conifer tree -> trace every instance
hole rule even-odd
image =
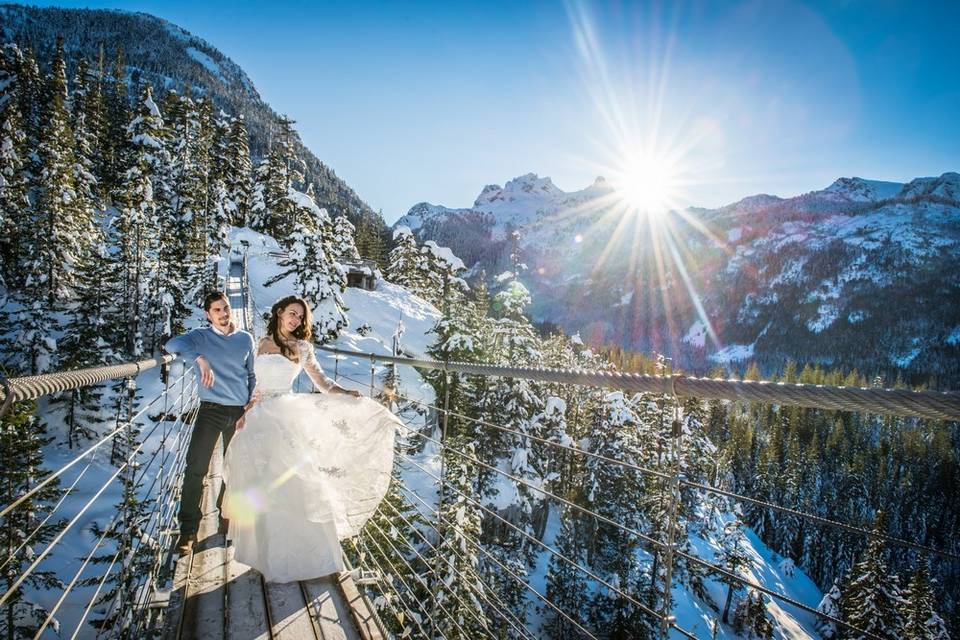
[[[106,125],[103,130],[104,136],[101,146],[103,161],[100,177],[105,191],[112,194],[118,193],[128,168],[128,153],[130,141],[127,130],[130,119],[130,108],[124,52],[122,46],[117,48],[110,73],[104,77],[104,96],[106,115]]]
[[[34,223],[25,243],[26,260],[31,263],[27,285],[49,310],[53,311],[64,301],[73,298],[75,279],[73,269],[84,247],[82,242],[88,231],[90,207],[83,211],[78,209],[75,180],[76,160],[73,152],[74,142],[67,105],[67,85],[62,40],[58,41],[47,92],[49,99],[39,152],[41,167],[37,180],[37,198]]]
[[[886,561],[883,541],[872,537],[860,560],[853,566],[843,589],[841,604],[844,621],[858,628],[883,638],[896,639],[902,627],[902,611],[905,604],[898,585],[896,576],[889,571]],[[882,534],[885,520],[881,514],[875,522],[874,531]]]
[[[114,364],[120,358],[117,348],[123,344],[123,325],[117,322],[120,311],[114,306],[120,292],[116,289],[117,278],[103,233],[96,227],[96,239],[87,250],[77,274],[77,300],[70,310],[61,346],[62,363],[65,368],[78,369]],[[54,400],[54,405],[62,407],[64,421],[68,427],[67,442],[70,447],[80,446],[84,440],[94,438],[111,418],[105,408],[114,404],[107,400],[109,384],[96,384],[84,386],[66,393]]]
[[[745,598],[739,601],[734,614],[733,628],[740,638],[748,640],[770,640],[773,636],[773,624],[768,616],[762,595],[753,589],[749,589]]]
[[[580,569],[552,554],[549,559],[546,580],[546,598],[573,619],[582,623],[586,618],[587,609],[584,595],[587,591],[586,575]],[[585,560],[583,551],[587,543],[583,536],[579,518],[575,511],[568,507],[563,507],[560,516],[561,528],[557,540],[557,550],[560,555],[583,567]],[[546,612],[546,621],[543,628],[551,638],[560,638],[575,637],[577,633],[576,627],[550,607]]]
[[[464,496],[473,496],[472,481],[473,474],[469,460],[445,448],[445,482],[449,488],[444,494],[439,509],[438,542],[428,562],[438,571],[437,580],[430,588],[435,602],[431,616],[438,624],[438,631],[445,637],[467,639],[490,634],[477,622],[477,618],[484,620],[482,596],[486,587],[477,577],[479,570],[478,552],[474,542],[481,537],[481,515],[476,503]],[[474,455],[473,444],[463,437],[455,437],[450,440],[450,446],[470,456]],[[466,637],[455,624],[454,620],[467,632]]]
[[[341,329],[348,324],[346,309],[341,297],[346,285],[345,272],[333,257],[332,224],[325,210],[319,208],[305,195],[292,190],[288,202],[296,213],[293,233],[284,240],[287,255],[277,262],[281,270],[273,277],[267,281],[266,286],[271,286],[290,275],[294,276],[295,290],[313,307],[314,335],[316,340],[322,342],[336,337]]]
[[[936,601],[931,584],[929,566],[929,561],[926,557],[922,557],[918,560],[916,569],[903,595],[905,601],[903,625],[899,636],[905,640],[949,640],[949,634],[944,621],[937,612],[935,608]]]
[[[127,311],[127,325],[126,354],[132,356],[142,355],[145,347],[150,348],[160,331],[158,322],[161,312],[162,292],[160,286],[160,273],[161,229],[158,209],[162,211],[165,202],[156,197],[169,198],[167,188],[161,182],[168,170],[163,143],[163,124],[159,109],[153,100],[151,88],[147,84],[135,117],[128,126],[129,145],[132,150],[130,168],[125,172],[123,189],[118,193],[119,212],[114,223],[120,234],[121,244],[117,257],[122,278],[122,308]]]
[[[22,243],[28,232],[30,219],[28,215],[30,203],[28,197],[29,168],[27,157],[27,138],[20,109],[18,72],[21,62],[21,53],[14,45],[0,46],[0,226],[5,231],[0,236],[0,287],[16,288],[22,285],[23,279],[20,267],[22,252]]]
[[[721,552],[718,558],[722,567],[732,574],[739,575],[745,567],[749,566],[750,562],[745,549],[745,540],[741,528],[743,523],[738,519],[734,519],[725,523],[720,542]],[[736,593],[742,586],[741,582],[726,576],[721,576],[720,581],[727,586],[727,592],[723,608],[722,620],[725,624],[729,624],[729,616],[730,606]]]
[[[842,619],[841,604],[842,598],[838,582],[835,580],[830,589],[822,598],[817,608],[818,612],[839,620]],[[824,640],[833,640],[839,637],[839,632],[834,622],[822,617],[817,617],[814,626],[815,629]]]
[[[36,404],[32,402],[13,403],[8,412],[0,421],[0,501],[6,505],[11,504],[49,475],[44,471],[42,447],[53,440],[46,436],[46,428],[36,415]],[[0,521],[0,539],[4,548],[3,592],[13,589],[16,579],[23,574],[34,558],[34,550],[46,546],[64,525],[64,521],[54,518],[43,522],[61,493],[58,480],[54,480],[20,504]],[[47,615],[46,609],[33,599],[33,594],[62,586],[53,570],[38,568],[15,590],[0,610],[0,635],[6,638],[32,638]]]
[[[98,118],[96,102],[99,96],[94,89],[95,84],[89,70],[89,64],[82,57],[77,64],[77,70],[74,81],[74,90],[71,96],[71,127],[74,138],[74,206],[78,230],[82,230],[85,235],[81,250],[84,254],[93,240],[93,227],[96,209],[101,208],[98,194],[99,188],[97,179],[94,174],[95,157],[98,141],[96,129],[99,125],[95,122],[91,125],[91,118]]]
[[[228,199],[230,203],[229,210],[232,215],[232,224],[241,227],[248,225],[253,196],[252,191],[253,169],[249,148],[249,139],[243,115],[239,115],[231,122],[227,152],[227,160],[225,166],[225,182]]]
[[[355,241],[355,229],[348,219],[345,215],[334,217],[333,229],[334,247],[334,257],[339,261],[357,261],[361,259]]]
[[[17,89],[16,93],[19,104],[19,111],[25,136],[27,149],[34,150],[38,148],[42,138],[42,132],[45,116],[45,108],[46,104],[44,82],[32,49],[28,47],[16,59],[19,64],[17,70]],[[32,153],[24,159],[28,162],[27,170],[31,179],[39,173],[39,155]]]
[[[401,225],[396,228],[393,235],[395,246],[389,255],[388,264],[386,274],[387,279],[396,284],[407,288],[416,293],[421,293],[423,289],[420,280],[421,273],[420,268],[421,253],[414,236],[409,228]]]

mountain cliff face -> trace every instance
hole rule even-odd
[[[554,322],[592,339],[641,350],[664,352],[695,371],[706,371],[717,364],[739,368],[753,360],[769,371],[781,368],[787,359],[859,369],[862,373],[914,377],[933,374],[943,386],[956,386],[960,379],[960,175],[948,172],[938,177],[916,179],[906,184],[842,178],[826,188],[788,199],[759,194],[718,209],[691,209],[652,218],[624,213],[602,178],[583,191],[565,193],[547,179],[528,174],[501,186],[486,186],[471,209],[452,209],[423,203],[414,207],[397,223],[411,227],[421,240],[433,239],[452,248],[470,265],[491,275],[505,268],[511,248],[506,233],[517,228],[537,319]]]
[[[31,47],[39,60],[51,60],[57,36],[62,36],[68,60],[68,77],[72,77],[78,55],[95,61],[102,45],[107,65],[112,64],[119,46],[123,50],[131,95],[138,95],[140,86],[148,82],[157,90],[173,90],[209,96],[217,107],[232,115],[243,115],[246,120],[252,155],[258,159],[266,153],[273,125],[278,116],[259,94],[250,79],[239,66],[210,44],[168,21],[147,14],[108,10],[43,8],[6,4],[0,6],[0,42],[12,42],[23,48]],[[381,218],[341,179],[297,139],[294,144],[304,164],[305,183],[313,185],[317,203],[333,215],[346,214],[354,223],[362,216],[383,224]]]

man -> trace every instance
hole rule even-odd
[[[204,311],[211,325],[170,339],[164,347],[168,352],[179,354],[186,364],[196,363],[200,377],[199,395],[201,400],[188,449],[179,516],[181,532],[176,546],[181,555],[191,553],[196,540],[201,518],[200,501],[203,483],[216,442],[222,437],[224,453],[236,430],[243,427],[244,413],[253,405],[256,380],[254,369],[255,348],[253,335],[236,329],[231,318],[231,309],[225,293],[219,291],[207,295],[204,301]],[[219,521],[219,532],[225,534],[229,522],[221,515]],[[224,491],[223,485],[217,500],[217,509],[221,507]]]

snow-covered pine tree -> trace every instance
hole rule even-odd
[[[547,396],[543,411],[535,415],[531,421],[531,434],[541,440],[531,440],[529,458],[529,462],[543,482],[543,488],[549,492],[563,495],[566,491],[559,482],[568,462],[567,451],[561,447],[570,447],[575,444],[567,432],[566,413],[566,404],[564,400],[555,396]],[[542,502],[543,507],[535,519],[535,534],[538,539],[543,539],[551,503],[548,499]]]
[[[68,98],[62,40],[58,39],[57,47],[47,88],[48,101],[39,149],[40,171],[35,184],[36,202],[32,231],[25,239],[24,252],[30,274],[26,286],[32,290],[31,297],[42,301],[51,312],[73,297],[75,280],[74,269],[90,226],[89,207],[84,211],[77,209],[75,182],[76,159],[73,152],[75,144],[70,126],[70,117],[67,107]]]
[[[588,591],[587,577],[585,573],[568,562],[551,553],[549,561],[546,578],[546,598],[574,620],[582,624],[585,623],[587,610],[585,595]],[[584,528],[577,512],[569,507],[563,507],[560,514],[561,529],[556,541],[557,551],[560,555],[578,565],[583,566],[585,562],[584,551],[587,542],[583,533]],[[544,608],[545,620],[543,628],[551,638],[561,638],[576,637],[577,631],[575,626],[551,608]]]
[[[445,449],[442,454],[445,458],[445,483],[449,487],[444,494],[439,509],[437,530],[439,539],[428,561],[437,572],[437,579],[431,586],[434,604],[431,616],[438,624],[438,632],[445,637],[465,640],[489,635],[489,631],[476,620],[486,621],[482,595],[487,587],[478,577],[480,560],[476,544],[481,532],[481,518],[477,503],[464,496],[473,496],[473,466],[469,460],[451,451],[455,449],[474,456],[473,444],[465,438],[457,436],[448,441],[449,449]],[[468,633],[464,636],[453,620]]]
[[[903,595],[905,601],[903,625],[900,632],[900,637],[904,640],[949,640],[950,637],[943,619],[935,609],[936,601],[930,578],[929,561],[927,557],[918,558],[916,569]]]
[[[97,111],[96,104],[97,94],[94,90],[95,83],[89,69],[89,63],[82,58],[78,61],[76,74],[73,82],[74,88],[71,98],[71,118],[70,123],[74,138],[74,167],[75,209],[78,225],[81,229],[86,226],[84,242],[81,243],[85,252],[95,239],[93,235],[96,211],[103,208],[98,196],[99,188],[94,172],[96,150],[98,141],[96,130],[98,123],[90,124],[91,113],[95,119]]]
[[[40,72],[33,50],[27,47],[18,58],[17,79],[18,83],[17,96],[19,103],[19,110],[23,125],[26,141],[26,148],[31,150],[25,159],[28,163],[28,171],[31,178],[39,174],[40,157],[34,151],[38,149],[42,136],[42,131],[45,118],[45,84]]]
[[[162,123],[159,109],[153,100],[151,88],[147,85],[135,116],[128,126],[129,145],[132,150],[122,189],[117,193],[118,213],[112,224],[116,227],[121,244],[116,255],[122,280],[122,307],[127,313],[126,321],[127,333],[125,350],[127,355],[136,357],[144,353],[145,339],[151,347],[155,336],[153,331],[160,329],[156,321],[161,315],[161,296],[157,286],[160,252],[160,229],[153,177],[164,174],[163,160]]]
[[[421,260],[421,254],[415,238],[411,230],[407,227],[402,225],[395,228],[393,235],[395,245],[389,255],[386,273],[387,279],[396,284],[407,288],[416,293],[422,293],[420,264]]]
[[[249,147],[249,138],[244,118],[242,114],[233,119],[230,128],[224,177],[227,191],[227,196],[230,203],[229,210],[232,215],[232,224],[236,226],[247,226],[252,204],[252,190],[253,170]]]
[[[169,214],[165,217],[163,234],[176,241],[164,242],[161,261],[171,280],[170,294],[173,299],[171,314],[171,330],[175,333],[183,330],[183,321],[202,298],[205,285],[209,282],[212,270],[208,263],[204,217],[206,193],[206,171],[199,161],[203,154],[198,152],[201,123],[195,102],[188,96],[181,96],[171,91],[163,97],[163,111],[167,125],[167,146],[171,164],[169,173],[172,192]]]
[[[294,232],[297,219],[296,202],[290,198],[291,190],[296,186],[298,174],[290,168],[299,164],[293,145],[295,134],[292,128],[293,121],[282,116],[277,122],[268,154],[259,166],[255,176],[254,196],[250,226],[255,230],[272,236],[282,244],[286,244]]]
[[[742,522],[736,517],[724,524],[723,531],[719,541],[721,550],[718,559],[720,566],[731,573],[739,576],[750,563],[745,547],[746,542],[742,530]],[[722,614],[722,623],[729,624],[729,616],[730,608],[733,598],[742,587],[742,583],[732,578],[725,576],[720,576],[720,582],[727,585],[727,591]]]
[[[314,339],[320,343],[336,338],[340,330],[348,324],[347,310],[341,297],[346,285],[345,271],[334,258],[331,237],[332,224],[326,211],[320,208],[306,195],[291,189],[287,199],[289,207],[294,211],[293,232],[284,239],[283,244],[287,254],[277,262],[280,269],[277,274],[266,282],[266,287],[275,284],[290,275],[294,276],[295,291],[312,306],[314,320]]]
[[[468,303],[467,296],[470,288],[460,276],[465,270],[464,264],[449,248],[440,247],[430,240],[422,246],[419,267],[422,273],[418,279],[421,284],[427,283],[430,292],[421,294],[440,309],[444,318],[449,318],[455,313],[464,313],[456,308],[462,304]]]
[[[116,273],[111,270],[116,266],[109,256],[109,250],[98,224],[95,228],[96,238],[81,261],[77,274],[77,297],[67,316],[67,324],[61,344],[62,363],[65,368],[76,369],[113,364],[119,360],[118,348],[123,346],[123,325],[117,322],[120,315],[115,303],[119,296]],[[62,408],[64,422],[68,426],[67,442],[72,448],[99,434],[103,425],[112,419],[104,408],[115,404],[106,400],[110,384],[102,383],[82,387],[61,395],[53,402]]]
[[[115,437],[111,457],[112,465],[125,465],[118,477],[121,484],[121,498],[115,507],[116,520],[112,527],[96,522],[90,527],[91,534],[97,538],[103,536],[112,543],[102,547],[103,551],[91,558],[91,565],[108,568],[114,564],[114,556],[119,550],[119,560],[105,579],[103,574],[92,576],[80,582],[85,585],[100,584],[102,579],[108,587],[95,602],[94,614],[99,617],[89,619],[89,624],[109,638],[132,638],[130,626],[143,576],[151,571],[156,552],[156,540],[149,535],[148,527],[153,513],[153,499],[144,495],[144,476],[139,459],[143,452],[138,449],[141,437],[141,424],[135,422],[126,422],[126,428]],[[127,388],[126,400],[120,402],[122,408],[118,416],[118,426],[133,415],[133,408],[137,402],[135,392]]]
[[[768,617],[762,594],[750,588],[746,596],[738,601],[734,614],[733,628],[738,637],[747,640],[770,640],[773,636],[773,623]]]
[[[852,568],[843,588],[841,606],[844,621],[858,628],[880,637],[893,639],[898,638],[903,623],[902,614],[905,604],[898,584],[897,577],[890,572],[886,564],[884,544],[880,539],[872,538],[860,559]],[[877,518],[873,528],[876,533],[883,533],[885,520],[881,513]]]
[[[48,475],[44,469],[42,448],[53,439],[46,437],[46,427],[36,416],[36,404],[32,402],[13,403],[8,413],[0,420],[0,503],[10,504],[36,485]],[[15,508],[0,521],[0,539],[4,548],[3,588],[5,592],[13,588],[15,580],[27,569],[34,557],[34,550],[46,545],[64,525],[63,520],[52,518],[43,524],[53,505],[62,494],[58,480],[54,480]],[[33,595],[62,585],[53,570],[37,569],[16,589],[0,610],[0,634],[5,638],[32,638],[48,613],[42,605],[32,599]],[[31,539],[26,537],[37,530]]]
[[[626,528],[637,529],[641,524],[641,514],[636,496],[641,495],[642,478],[638,472],[627,467],[608,463],[593,456],[586,459],[583,486],[583,503],[586,508]],[[635,536],[607,522],[592,518],[591,531],[586,535],[588,560],[600,575],[630,594],[639,579],[635,557],[639,542]],[[596,418],[589,436],[589,451],[597,455],[636,464],[638,453],[636,436],[638,420],[631,405],[622,392],[607,393],[602,411]],[[590,616],[593,628],[615,630],[624,633],[630,627],[624,626],[636,623],[638,613],[632,604],[606,589],[597,590],[591,603]]]
[[[842,598],[840,588],[838,582],[834,581],[830,589],[822,598],[817,608],[818,612],[836,619],[842,620],[841,604]],[[820,635],[823,640],[834,640],[840,637],[840,634],[835,623],[828,619],[821,617],[817,617],[814,623],[814,628]]]
[[[385,243],[382,233],[383,225],[378,225],[373,222],[368,214],[361,214],[360,218],[357,224],[356,239],[356,245],[359,253],[362,258],[375,261],[382,269],[386,269],[387,261],[384,251]]]
[[[115,195],[121,190],[128,167],[128,155],[130,140],[127,129],[130,122],[130,101],[127,83],[127,73],[123,48],[119,45],[112,63],[110,73],[102,77],[106,117],[106,124],[103,130],[104,137],[101,143],[101,154],[103,161],[99,175],[104,191]]]
[[[355,243],[355,228],[344,214],[334,218],[333,228],[334,248],[334,257],[339,261],[356,261],[361,258]]]
[[[16,288],[23,284],[22,272],[19,267],[21,263],[22,243],[28,232],[30,203],[28,198],[29,168],[27,138],[20,109],[18,72],[22,56],[19,49],[12,45],[5,45],[0,48],[0,226],[5,230],[0,236],[0,287]]]

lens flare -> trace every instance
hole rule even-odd
[[[675,206],[678,195],[677,169],[666,159],[652,157],[645,154],[638,154],[624,161],[623,166],[615,171],[612,182],[616,191],[630,210],[651,214],[661,214]]]

